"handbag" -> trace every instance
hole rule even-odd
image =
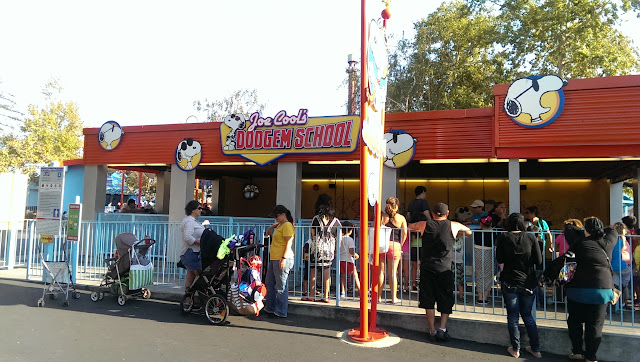
[[[381,254],[387,253],[389,249],[392,229],[384,225],[381,225],[379,233],[379,244],[378,253]],[[368,245],[368,251],[369,255],[373,255],[375,228],[369,226],[368,231],[369,240]]]
[[[129,277],[129,290],[137,290],[142,288],[153,284],[153,267],[152,263],[145,265],[135,264],[130,266]]]
[[[613,295],[613,299],[609,302],[611,305],[615,305],[618,301],[622,293],[619,289],[614,286],[612,289]],[[603,246],[598,242],[596,243],[601,247],[604,254],[607,259],[612,276],[613,278],[613,274],[614,274],[610,259],[605,250]]]
[[[565,254],[548,263],[543,273],[543,279],[545,284],[549,286],[559,286],[570,282],[573,278],[577,265],[574,253],[568,250]]]

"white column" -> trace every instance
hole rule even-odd
[[[83,196],[82,219],[87,221],[92,220],[97,220],[97,213],[103,213],[105,208],[106,198],[107,165],[84,165],[84,183]]]
[[[509,187],[509,198],[508,202],[509,206],[509,213],[520,212],[520,178],[519,159],[509,159],[508,167]]]
[[[398,174],[398,169],[395,169],[384,166],[382,166],[383,171],[383,175],[381,201],[382,210],[384,210],[384,205],[386,201],[389,197],[398,197],[398,184],[397,180]]]
[[[609,224],[613,224],[622,220],[623,214],[623,182],[619,182],[617,183],[610,183],[610,220]]]
[[[167,241],[167,257],[169,261],[174,262],[179,260],[179,254],[181,239],[179,224],[185,217],[185,213],[184,208],[188,202],[194,200],[195,180],[195,171],[186,172],[177,167],[174,163],[171,167],[170,184],[168,188],[170,189],[170,198],[165,199],[165,204],[168,200],[169,226]]]
[[[181,222],[185,216],[184,208],[189,201],[194,200],[195,180],[195,171],[184,172],[174,164],[171,165],[170,188],[169,213],[169,222]]]
[[[299,220],[301,213],[301,188],[302,170],[301,163],[289,162],[278,162],[277,186],[276,203],[283,205],[290,210],[294,220]]]
[[[156,211],[160,214],[169,214],[170,188],[171,183],[170,172],[162,171],[156,174],[156,203],[155,207]]]

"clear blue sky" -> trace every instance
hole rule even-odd
[[[77,102],[84,125],[96,127],[111,119],[123,125],[182,123],[192,114],[202,122],[206,115],[197,113],[191,103],[198,98],[221,99],[236,89],[257,89],[261,100],[267,103],[264,115],[272,115],[282,109],[295,114],[299,108],[308,108],[310,117],[345,114],[346,89],[340,86],[345,77],[348,53],[359,59],[360,2],[353,0],[298,1],[292,0],[196,1],[47,1],[43,0],[23,1],[1,0],[0,32],[3,36],[0,58],[0,88],[13,95],[24,112],[28,104],[41,104],[40,90],[48,79],[57,76],[64,88],[64,99]],[[443,0],[392,0],[389,30],[393,35],[412,34],[413,22],[425,17],[441,4]],[[622,30],[640,45],[639,20],[631,15]],[[380,1],[368,0],[368,7],[374,9],[376,18],[384,6]]]

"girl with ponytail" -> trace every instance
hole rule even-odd
[[[381,224],[391,228],[389,250],[385,253],[380,255],[379,291],[383,290],[385,279],[385,270],[387,265],[389,265],[389,273],[391,294],[392,304],[400,304],[401,300],[397,298],[397,288],[398,284],[397,275],[398,266],[402,256],[402,245],[407,239],[408,234],[407,223],[405,217],[398,213],[399,205],[399,201],[396,197],[391,197],[386,200],[385,213],[381,219]]]

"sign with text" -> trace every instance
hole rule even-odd
[[[66,239],[69,241],[79,241],[80,233],[81,216],[81,212],[82,204],[69,204],[68,220],[67,225],[67,234]]]
[[[273,117],[262,117],[259,112],[252,113],[247,119],[241,114],[233,114],[226,116],[220,126],[220,131],[222,151],[225,155],[237,155],[261,165],[265,165],[287,154],[344,153],[353,152],[357,147],[360,124],[359,116],[307,117],[307,109],[300,109],[296,115],[287,115],[286,111],[282,110]]]
[[[38,234],[43,235],[58,236],[60,231],[62,212],[62,198],[64,183],[64,167],[43,167],[40,172],[37,209],[36,228]]]

